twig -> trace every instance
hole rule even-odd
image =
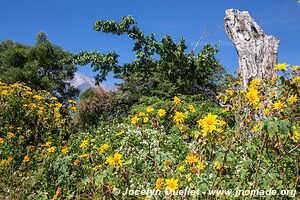
[[[200,42],[210,36],[214,33],[218,31],[220,28],[224,26],[224,24],[217,26],[216,28],[209,32],[206,31],[206,25],[203,32],[199,38],[195,46],[192,51],[193,52],[195,51],[197,47],[200,43]]]

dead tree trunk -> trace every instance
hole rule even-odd
[[[273,67],[277,63],[278,53],[279,39],[273,36],[266,35],[256,22],[255,22],[247,11],[241,11],[233,9],[226,10],[225,23],[225,28],[226,32],[230,39],[234,44],[238,53],[239,61],[238,75],[242,83],[242,88],[248,88],[249,82],[255,78],[262,79],[269,79],[273,76],[274,72]]]

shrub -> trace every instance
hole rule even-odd
[[[10,84],[0,83],[0,139],[1,143],[0,148],[0,154],[2,159],[2,163],[13,161],[18,165],[22,163],[25,156],[29,156],[30,150],[34,150],[47,141],[51,141],[54,143],[61,140],[67,140],[71,132],[70,130],[72,125],[70,115],[70,113],[76,111],[75,102],[73,100],[69,100],[69,105],[65,105],[59,102],[56,97],[51,96],[47,91],[39,91],[33,90],[24,84],[18,83]]]
[[[125,115],[129,108],[131,104],[126,94],[119,92],[106,92],[101,88],[94,88],[89,90],[81,96],[81,101],[79,105],[79,116],[80,124],[84,127],[95,125],[102,120],[109,122],[115,118],[119,118]]]
[[[201,94],[197,95],[183,95],[177,96],[172,99],[162,99],[158,97],[149,97],[151,98],[145,96],[140,99],[139,102],[133,105],[130,110],[131,115],[129,116],[131,119],[135,117],[140,118],[139,122],[142,123],[143,119],[146,118],[152,119],[153,123],[154,121],[153,127],[148,128],[155,128],[158,121],[164,127],[164,131],[168,133],[184,129],[186,133],[191,133],[193,128],[197,123],[197,118],[201,115],[211,112],[220,112],[221,108],[217,103],[212,101],[209,97]],[[189,116],[186,120],[185,126],[177,126],[169,121],[172,120],[172,115],[175,111],[179,111]],[[165,115],[170,117],[160,119],[160,115],[165,111]],[[179,102],[174,103],[175,99]],[[150,110],[153,108],[153,111]]]

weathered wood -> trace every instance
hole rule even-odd
[[[266,35],[256,22],[255,22],[247,11],[241,11],[233,9],[226,10],[225,23],[225,28],[226,32],[230,39],[234,44],[236,48],[238,55],[239,62],[238,75],[242,83],[242,88],[248,88],[249,82],[255,78],[262,79],[269,79],[273,76],[274,72],[273,68],[276,63],[277,65],[278,53],[279,39],[273,36]]]

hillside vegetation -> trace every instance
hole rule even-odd
[[[226,73],[215,56],[218,47],[206,45],[198,54],[187,52],[183,39],[178,43],[174,42],[170,36],[164,36],[160,42],[155,39],[154,34],[147,36],[138,28],[133,17],[123,17],[121,22],[109,21],[96,21],[94,30],[117,35],[126,34],[135,41],[133,50],[136,54],[136,60],[124,65],[118,65],[117,53],[82,52],[76,55],[67,55],[62,62],[73,69],[73,63],[85,65],[89,63],[100,74],[95,78],[99,83],[104,80],[109,72],[114,72],[115,76],[123,81],[119,86],[119,90],[111,93],[98,89],[92,89],[81,96],[81,101],[79,105],[65,93],[57,93],[57,88],[36,88],[22,79],[12,80],[1,79],[0,89],[0,199],[167,199],[207,199],[266,198],[263,194],[256,196],[247,192],[251,190],[268,191],[266,190],[287,191],[276,196],[280,199],[297,198],[299,189],[300,149],[300,114],[299,109],[300,83],[300,67],[286,64],[277,64],[274,69],[277,75],[270,80],[252,80],[248,88],[243,89],[237,79]],[[129,190],[147,190],[160,191],[154,194],[121,195]],[[11,48],[18,48],[21,52],[17,57],[22,55],[27,47],[11,42],[4,42]],[[213,190],[241,190],[245,192],[228,194],[223,192],[211,194]],[[36,47],[37,54],[48,46],[62,52],[47,42]],[[180,194],[186,189],[200,191],[195,195]],[[14,74],[23,74],[23,70],[16,67]],[[49,79],[57,80],[55,73],[50,73]],[[66,75],[65,68],[60,68],[62,74]],[[30,62],[35,70],[37,66]],[[25,70],[30,64],[24,64]],[[7,69],[4,73],[12,73]]]

